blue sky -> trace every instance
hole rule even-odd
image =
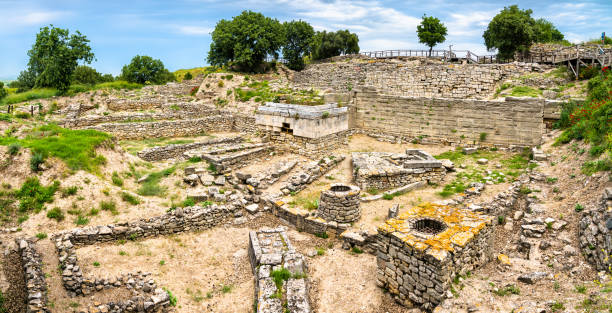
[[[444,1],[440,0],[418,1],[375,0],[363,1],[331,0],[255,0],[242,1],[184,0],[170,1],[148,0],[104,0],[100,1],[80,0],[53,1],[19,0],[0,0],[0,79],[14,78],[27,64],[27,51],[31,46],[40,27],[50,24],[72,30],[79,30],[89,38],[97,60],[91,65],[101,72],[118,74],[123,66],[136,54],[144,54],[161,59],[169,70],[201,66],[206,64],[205,58],[210,44],[210,33],[219,19],[229,19],[244,10],[257,11],[282,21],[301,19],[310,22],[316,30],[327,30],[348,29],[359,34],[361,51],[389,49],[425,48],[418,42],[415,29],[423,14],[436,16],[445,23],[449,31],[444,47],[452,44],[454,49],[468,49],[477,53],[486,53],[483,41],[482,34],[491,18],[507,5],[518,4],[520,8],[531,8],[535,18],[543,17],[551,21],[565,34],[567,39],[574,42],[599,37],[602,31],[612,35],[612,0],[586,1]]]

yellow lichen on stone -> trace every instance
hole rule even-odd
[[[456,234],[451,238],[451,242],[456,245],[463,247],[474,237],[474,233],[472,232],[461,232]]]
[[[510,260],[508,256],[504,254],[499,254],[497,258],[500,263],[506,265],[511,265],[511,264]]]
[[[428,256],[429,255],[430,255],[440,261],[442,261],[448,256],[448,252],[444,249],[440,249],[432,248],[427,251]]]
[[[283,205],[286,203],[281,200],[279,200],[274,203],[279,207],[283,206]]]

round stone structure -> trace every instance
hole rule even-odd
[[[328,221],[334,221],[340,223],[348,223],[353,222],[359,219],[361,215],[360,202],[360,188],[353,185],[337,184],[333,184],[329,189],[322,192],[321,195],[317,212],[318,216]]]

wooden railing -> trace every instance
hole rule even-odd
[[[446,60],[460,60],[464,59],[472,63],[497,63],[499,61],[495,55],[490,55],[480,56],[468,50],[432,50],[431,52],[428,50],[411,50],[413,49],[403,50],[398,49],[396,50],[386,50],[376,51],[360,52],[360,54],[371,58],[384,58],[407,57],[423,57],[438,58]]]

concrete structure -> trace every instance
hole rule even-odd
[[[490,259],[493,228],[492,225],[493,217],[473,212],[469,210],[431,204],[423,205],[409,209],[395,218],[388,220],[378,228],[377,243],[377,284],[394,295],[398,302],[408,306],[411,302],[422,305],[424,309],[431,310],[446,298],[446,293],[456,275],[471,271],[476,267],[485,263]]]
[[[421,181],[433,183],[440,183],[446,172],[441,162],[422,150],[411,149],[407,149],[405,153],[371,152],[352,152],[353,175],[355,183],[363,189],[375,189],[382,190],[404,186],[408,184]]]

